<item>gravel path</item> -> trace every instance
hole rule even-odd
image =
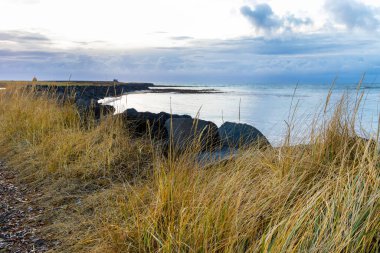
[[[35,206],[32,200],[39,195],[34,192],[31,192],[25,187],[20,186],[15,183],[15,174],[7,168],[5,164],[0,161],[0,253],[9,252],[46,252],[49,248],[49,242],[43,239],[38,236],[39,228],[44,225],[43,220],[43,214],[44,210]]]

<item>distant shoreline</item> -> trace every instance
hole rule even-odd
[[[95,98],[103,97],[120,95],[133,92],[160,93],[196,94],[223,93],[223,91],[215,89],[196,87],[198,86],[181,86],[159,85],[147,82],[128,82],[106,81],[33,81],[0,81],[0,88],[4,88],[14,86],[33,86],[39,89],[45,90],[55,86],[59,91],[63,87],[71,89],[75,89],[81,93],[91,93]],[[113,95],[107,92],[112,91],[113,87],[117,92]]]

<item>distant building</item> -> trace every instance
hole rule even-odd
[[[119,82],[118,79],[113,79],[113,82],[117,82],[115,83]]]
[[[38,81],[36,77],[34,76],[32,80],[33,82],[37,82]]]

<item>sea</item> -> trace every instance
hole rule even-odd
[[[358,135],[367,138],[376,137],[378,131],[380,92],[380,84],[353,84],[312,84],[308,85],[304,84],[285,85],[275,84],[216,85],[188,84],[175,85],[171,84],[169,88],[188,89],[214,89],[220,92],[215,93],[185,94],[173,92],[164,93],[135,92],[115,98],[107,98],[99,102],[112,105],[116,108],[116,113],[121,113],[128,108],[134,108],[139,111],[148,111],[157,113],[162,111],[175,114],[185,114],[205,120],[211,121],[219,126],[228,121],[233,122],[250,124],[262,132],[274,146],[281,146],[289,135],[293,144],[306,143],[310,138],[311,134],[322,122],[330,117],[342,97],[345,96],[347,102],[343,108],[347,108],[347,105],[351,106],[361,99],[361,103],[357,110],[355,129]]]

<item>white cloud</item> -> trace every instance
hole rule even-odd
[[[357,29],[370,31],[374,31],[378,29],[380,25],[380,10],[373,7],[362,2],[355,0],[326,0],[325,7],[329,12],[333,20],[337,23],[344,26],[350,30]]]
[[[53,40],[55,46],[62,48],[73,48],[78,46],[75,41],[85,42],[104,41],[112,48],[140,48],[160,46],[170,47],[187,45],[190,41],[184,40],[173,40],[172,38],[182,36],[192,37],[198,39],[228,39],[252,34],[251,26],[240,13],[240,7],[245,6],[252,6],[252,1],[242,0],[138,0],[37,0],[1,0],[0,9],[4,11],[0,14],[1,31],[17,30],[41,33]],[[256,5],[269,5],[274,14],[272,21],[282,22],[287,29],[303,32],[313,32],[323,28],[328,17],[323,7],[324,2],[319,0],[300,1],[296,0],[271,0],[263,1],[255,0]],[[376,0],[365,0],[366,4],[380,7],[380,2]],[[299,26],[300,22],[306,24],[309,20],[313,20],[313,26]],[[93,44],[94,49],[105,45]],[[159,35],[157,31],[167,32]]]
[[[40,2],[40,0],[2,0],[9,3],[10,4],[36,4]]]

